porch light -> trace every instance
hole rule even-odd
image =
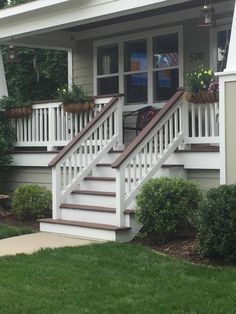
[[[13,45],[9,45],[8,61],[8,63],[16,63],[18,62],[17,55],[15,49]]]
[[[203,9],[202,9],[199,22],[198,27],[212,27],[216,26],[216,22],[215,9],[212,7],[211,0],[209,1],[205,0],[205,3]]]

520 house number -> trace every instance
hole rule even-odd
[[[203,60],[204,58],[204,53],[202,52],[196,52],[194,53],[190,53],[189,58],[190,62],[194,62]]]

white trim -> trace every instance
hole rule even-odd
[[[210,54],[210,67],[215,71],[217,71],[217,33],[221,31],[229,31],[232,27],[232,18],[224,18],[226,19],[221,19],[217,20],[217,27],[210,30],[210,40],[209,45],[210,43],[210,50],[209,48]]]
[[[176,26],[170,27],[163,29],[158,29],[126,35],[113,37],[111,38],[94,41],[93,49],[94,69],[94,75],[93,79],[94,83],[94,95],[97,95],[97,78],[114,76],[119,75],[119,93],[124,93],[124,75],[127,75],[135,73],[147,73],[148,77],[148,104],[156,105],[161,108],[163,102],[154,102],[153,79],[153,73],[156,71],[175,68],[179,70],[179,86],[183,86],[183,25],[178,25]],[[153,66],[152,47],[153,49],[153,38],[162,35],[172,34],[177,32],[178,36],[178,44],[179,66],[166,68],[156,69]],[[147,71],[134,71],[124,72],[124,43],[128,41],[140,40],[144,38],[147,42],[147,48],[148,62]],[[119,59],[119,74],[97,75],[97,48],[102,46],[111,45],[118,45]],[[124,106],[124,110],[128,112],[128,107],[133,109],[130,110],[136,110],[133,108],[140,108],[146,105],[146,103],[142,104],[129,104]]]
[[[1,46],[0,47],[0,99],[3,96],[8,96],[8,92],[6,80],[4,66],[2,57],[2,53]]]
[[[225,184],[227,183],[226,170],[226,132],[225,127],[226,123],[225,116],[225,86],[226,82],[229,82],[236,81],[236,72],[224,72],[216,74],[219,76],[219,91],[220,89],[219,98],[219,122],[220,130],[219,128],[220,138],[220,182],[221,184]]]

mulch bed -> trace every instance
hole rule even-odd
[[[0,209],[0,223],[6,224],[12,226],[20,227],[24,227],[32,229],[32,231],[39,231],[39,226],[38,222],[34,220],[24,221],[20,221],[10,210],[6,210]]]

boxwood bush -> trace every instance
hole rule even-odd
[[[215,258],[230,261],[236,261],[236,185],[223,185],[219,187],[210,189],[206,194],[206,196],[199,209],[197,223],[199,247],[199,252],[202,257]]]
[[[201,192],[197,184],[180,178],[174,178],[163,177],[156,179],[152,179],[144,184],[137,198],[137,218],[140,223],[143,224],[143,231],[152,235],[159,241],[164,242],[172,238],[181,230],[193,224],[193,218],[195,213],[198,208],[201,197]]]
[[[16,189],[12,202],[13,211],[19,219],[25,220],[41,218],[42,217],[51,217],[52,199],[52,193],[45,187],[37,185],[23,185]]]

